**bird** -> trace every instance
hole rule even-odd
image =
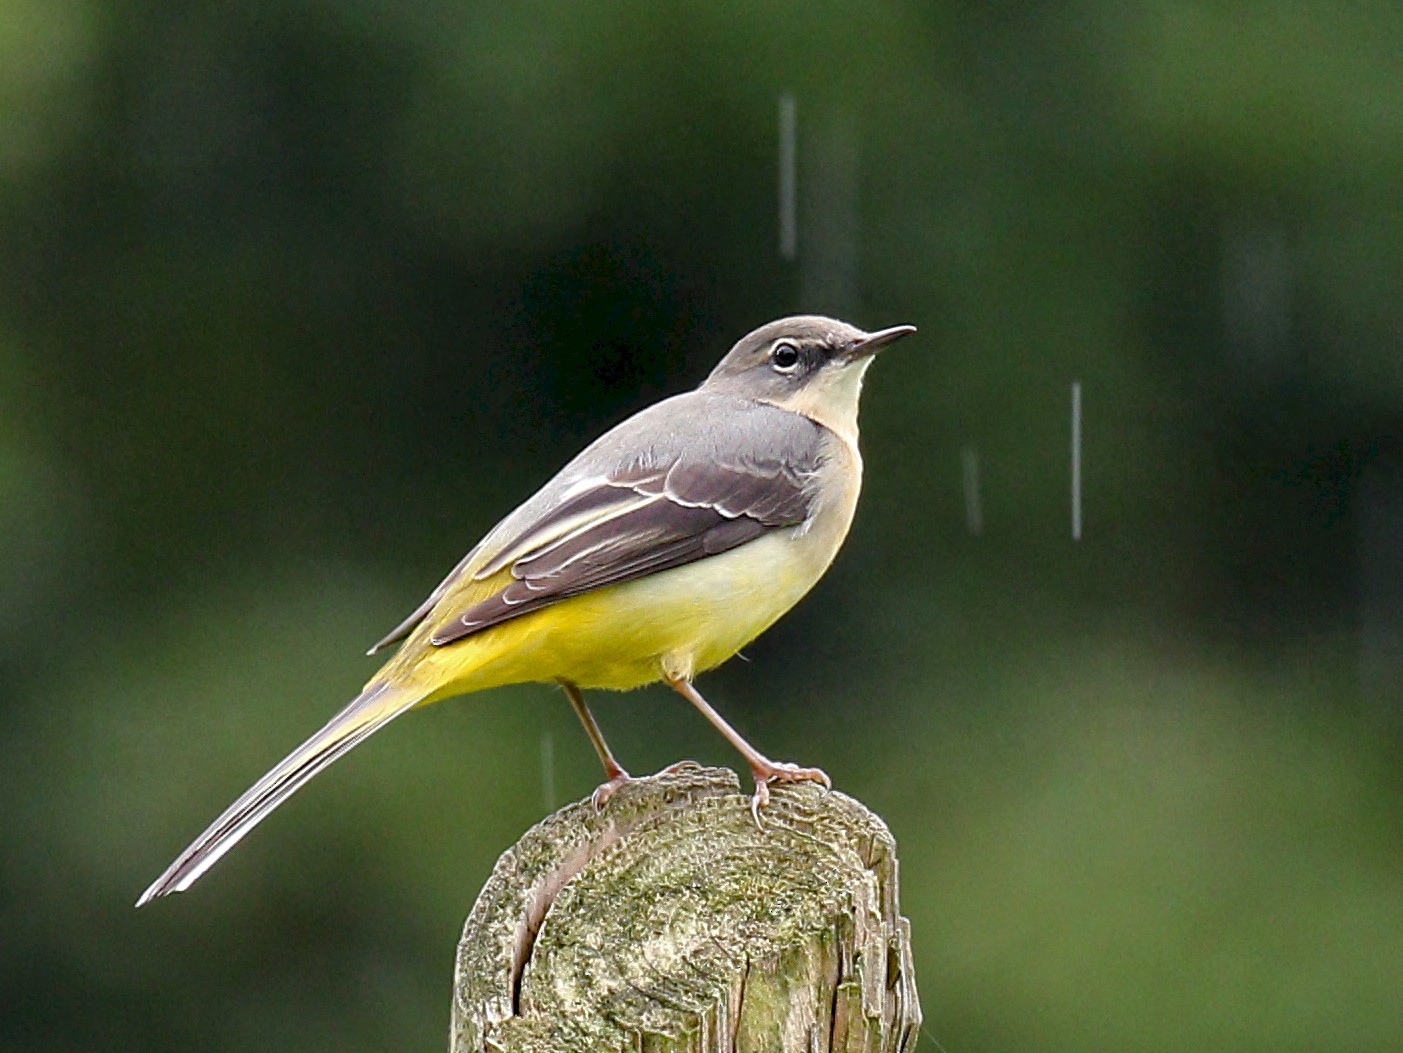
[[[603,765],[606,778],[592,797],[597,808],[631,778],[612,753],[582,695],[582,689],[630,689],[661,681],[690,701],[745,758],[756,784],[750,807],[758,824],[772,783],[810,781],[831,785],[824,771],[771,760],[748,743],[699,693],[693,679],[735,655],[797,603],[827,571],[850,529],[862,481],[857,415],[863,379],[877,351],[916,331],[908,324],[868,332],[832,318],[802,314],[769,322],[739,340],[698,387],[648,406],[599,437],[483,537],[417,608],[367,653],[401,645],[351,702],[247,790],[195,839],[138,899],[137,906],[190,887],[274,809],[326,767],[405,712],[454,696],[522,682],[556,682],[564,690]]]

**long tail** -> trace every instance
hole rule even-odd
[[[369,686],[317,732],[262,777],[198,836],[138,899],[136,907],[171,893],[185,891],[272,811],[311,778],[420,700],[422,694],[380,683]]]

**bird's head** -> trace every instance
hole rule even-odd
[[[803,414],[841,434],[855,437],[857,412],[862,379],[876,352],[897,339],[915,332],[915,327],[905,324],[869,333],[841,321],[820,316],[793,316],[769,323],[744,336],[718,364],[703,384],[702,389],[736,394]]]

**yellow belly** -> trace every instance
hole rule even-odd
[[[402,664],[402,677],[427,689],[424,704],[459,694],[512,683],[565,679],[587,688],[630,689],[671,676],[687,678],[723,663],[787,612],[815,583],[833,557],[826,538],[786,531],[767,535],[731,551],[638,580],[590,592],[502,624],[445,647],[422,651],[414,662]]]

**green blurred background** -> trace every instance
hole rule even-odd
[[[539,685],[499,691],[406,718],[314,782],[189,894],[136,913],[135,896],[215,813],[354,693],[376,664],[361,656],[488,527],[587,440],[637,407],[695,383],[748,328],[797,309],[922,328],[871,372],[863,417],[868,486],[847,550],[807,602],[702,688],[765,751],[816,765],[889,819],[899,841],[928,1032],[950,1052],[1129,1050],[1399,1050],[1403,1035],[1403,21],[1395,3],[523,3],[2,0],[0,41],[0,747],[0,1048],[20,1050],[441,1050],[457,929],[496,856],[539,817],[597,783],[596,761],[558,692]],[[610,741],[635,773],[688,757],[734,764],[721,739],[666,689],[596,698]],[[779,116],[787,94],[797,115],[797,255],[779,252]],[[1084,390],[1084,536],[1069,532],[1069,392]]]

